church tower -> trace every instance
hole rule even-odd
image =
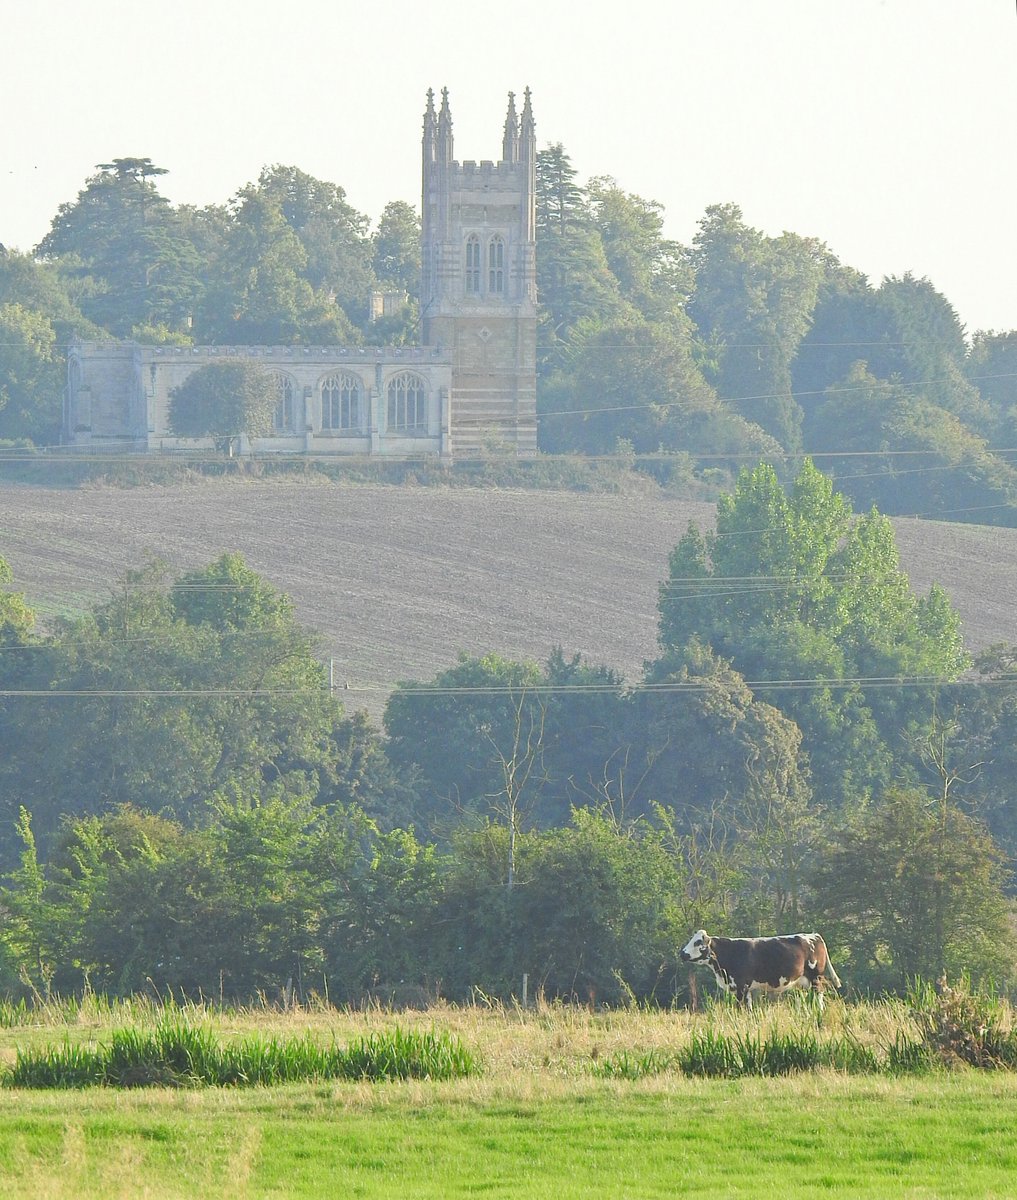
[[[499,162],[454,160],[452,122],[447,89],[443,89],[437,112],[433,90],[428,92],[422,143],[422,269],[421,315],[423,344],[452,354],[451,449],[454,456],[491,452],[531,455],[536,453],[536,281],[535,242],[536,140],[529,88],[517,115],[514,93],[510,93]]]

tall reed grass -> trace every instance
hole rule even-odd
[[[447,1080],[475,1075],[480,1068],[477,1059],[455,1036],[439,1031],[390,1030],[370,1034],[345,1045],[320,1045],[310,1034],[288,1039],[250,1035],[233,1042],[220,1040],[209,1026],[169,1017],[148,1030],[130,1026],[113,1029],[108,1041],[95,1047],[73,1044],[67,1037],[60,1046],[17,1051],[15,1063],[0,1079],[4,1086],[24,1088],[78,1088],[92,1086],[221,1086],[266,1085],[303,1081],[346,1080]]]
[[[766,1036],[749,1033],[728,1033],[708,1028],[694,1031],[687,1045],[670,1053],[654,1050],[641,1055],[630,1055],[625,1051],[594,1066],[594,1074],[607,1078],[639,1079],[671,1070],[688,1076],[735,1078],[749,1076],[773,1077],[820,1069],[832,1069],[847,1073],[875,1073],[887,1068],[872,1049],[849,1037],[840,1036],[822,1040],[811,1032],[789,1033],[772,1032]]]
[[[671,1049],[656,1046],[640,1053],[623,1050],[594,1063],[593,1074],[608,1078],[639,1079],[671,1071],[689,1076],[712,1077],[778,1076],[826,1068],[852,1074],[902,1074],[965,1066],[987,1069],[1017,1070],[1017,1023],[1011,1003],[999,997],[974,992],[965,980],[952,988],[943,983],[936,986],[916,981],[904,998],[851,1005],[835,1003],[822,1010],[803,995],[750,1014],[725,1001],[710,1004],[681,1044]]]

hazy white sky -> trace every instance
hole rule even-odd
[[[343,185],[353,206],[375,219],[390,199],[419,204],[419,136],[426,89],[450,88],[457,159],[499,158],[508,90],[532,89],[539,145],[562,141],[583,181],[601,173],[666,208],[668,236],[689,243],[707,204],[734,201],[756,228],[818,236],[842,260],[878,282],[887,273],[926,276],[947,296],[968,328],[1017,329],[1017,163],[1017,22],[1014,0],[643,0],[639,3],[515,0],[500,5],[480,0],[296,0],[269,5],[253,0],[175,0],[171,5],[121,0],[0,0],[0,243],[27,251],[43,237],[60,203],[73,199],[98,161],[146,155],[171,172],[158,185],[173,203],[223,203],[268,164],[281,162]]]

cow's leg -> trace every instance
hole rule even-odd
[[[804,977],[799,983],[807,986],[809,994],[813,997],[820,1012],[822,1012],[824,1008],[823,983],[821,978],[814,968],[816,964],[809,964]]]
[[[737,998],[745,1007],[751,1010],[753,1006],[752,1001],[752,990],[750,984],[742,985],[737,988]]]

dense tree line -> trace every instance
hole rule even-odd
[[[581,185],[563,145],[540,151],[537,164],[539,445],[543,452],[621,456],[665,482],[688,481],[690,462],[701,479],[733,478],[742,463],[764,457],[779,465],[804,452],[817,455],[857,506],[1011,525],[1016,518],[1017,477],[1006,453],[1017,427],[1017,332],[978,331],[969,340],[950,302],[926,279],[909,274],[873,285],[816,239],[786,232],[775,238],[749,226],[734,203],[709,207],[689,247],[664,237],[664,209],[603,175]],[[130,337],[153,343],[405,343],[418,338],[419,219],[405,202],[389,203],[375,225],[350,205],[344,189],[289,166],[271,165],[227,202],[201,209],[171,205],[158,189],[163,170],[144,157],[99,164],[76,198],[60,207],[45,238],[29,255],[0,251],[0,439],[39,445],[58,440],[64,348],[71,337]],[[367,297],[374,288],[404,293],[407,301],[398,315],[370,322]]]
[[[545,664],[466,655],[432,680],[404,682],[389,699],[381,729],[340,706],[288,599],[233,554],[177,576],[156,561],[128,575],[112,599],[40,636],[5,564],[0,567],[0,843],[5,878],[0,898],[0,980],[9,987],[134,989],[146,985],[232,995],[279,989],[327,991],[331,998],[517,995],[523,973],[548,994],[609,1001],[680,999],[687,984],[675,954],[692,927],[747,934],[821,925],[837,948],[838,969],[855,987],[902,987],[909,976],[967,972],[1008,986],[1013,968],[1008,863],[1017,846],[1013,785],[1017,700],[1012,651],[1000,647],[973,665],[961,645],[956,614],[939,588],[915,597],[900,569],[890,525],[877,511],[858,516],[808,460],[787,490],[768,464],[743,471],[708,535],[691,526],[674,550],[659,596],[659,652],[638,681],[554,649]]]
[[[538,290],[541,303],[540,431],[543,450],[612,454],[627,449],[649,459],[640,465],[664,478],[686,452],[699,461],[699,471],[730,467],[747,458],[818,454],[855,505],[991,523],[1013,523],[1017,478],[1006,454],[992,450],[1011,446],[1017,386],[1014,333],[977,332],[969,345],[956,312],[929,280],[908,274],[874,286],[815,239],[787,233],[772,238],[746,224],[736,204],[709,207],[689,248],[664,239],[661,206],[624,192],[608,177],[580,186],[562,145],[538,155]]]

